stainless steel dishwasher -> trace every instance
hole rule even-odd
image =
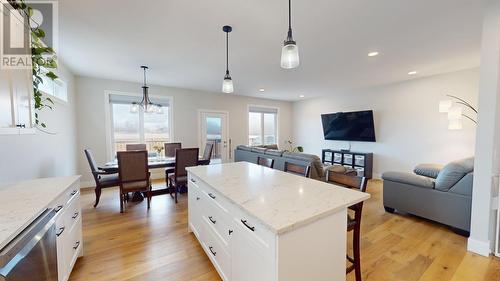
[[[55,225],[55,211],[52,209],[47,209],[32,223],[12,241],[0,251],[0,281],[57,281],[58,277],[57,264],[56,230]]]

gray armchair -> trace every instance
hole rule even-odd
[[[426,164],[417,166],[413,173],[391,172],[387,172],[382,175],[384,182],[383,202],[385,210],[392,213],[396,210],[418,216],[444,224],[453,227],[455,231],[463,235],[468,235],[470,228],[471,204],[474,163],[473,157],[453,162],[452,162],[443,167],[436,165],[432,165]]]

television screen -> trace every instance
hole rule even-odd
[[[361,141],[370,142],[376,142],[375,135],[373,115],[373,111],[369,110],[370,111],[347,112],[343,112],[327,114],[321,114],[324,134],[325,140]]]

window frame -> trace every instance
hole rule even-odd
[[[113,127],[112,108],[110,100],[110,96],[113,95],[135,97],[139,100],[142,98],[142,93],[125,92],[117,91],[105,91],[104,98],[105,115],[106,145],[106,149],[107,161],[111,161],[114,160],[116,153],[114,150],[114,140]],[[157,98],[169,101],[168,117],[169,123],[169,135],[171,140],[174,141],[174,113],[173,115],[174,107],[174,100],[172,96],[161,95],[152,93],[148,94],[152,99]],[[139,132],[144,131],[144,118],[143,114],[139,114]],[[143,137],[139,136],[140,140]]]
[[[246,120],[247,120],[246,125],[246,129],[247,139],[246,141],[248,145],[251,145],[250,140],[250,126],[249,121],[250,123],[250,118],[249,116],[250,112],[256,112],[261,114],[261,131],[262,145],[265,145],[265,140],[264,115],[266,113],[271,113],[269,112],[265,112],[251,111],[251,108],[259,108],[264,110],[262,111],[269,110],[276,110],[275,127],[276,144],[279,145],[279,124],[280,112],[280,108],[275,106],[258,105],[252,104],[248,104],[247,107]]]

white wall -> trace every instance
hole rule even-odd
[[[500,174],[500,161],[499,157],[500,145],[500,25],[500,2],[496,0],[487,0],[485,7],[485,15],[483,25],[483,32],[481,58],[481,73],[479,95],[479,123],[477,137],[474,184],[472,200],[471,234],[468,241],[468,250],[484,255],[489,255],[494,244],[495,224],[495,216],[491,206],[491,198],[498,195],[494,183],[493,176]]]
[[[1,150],[0,167],[0,183],[17,181],[27,179],[46,177],[72,175],[77,174],[76,147],[76,127],[74,77],[64,65],[60,63],[58,71],[59,76],[67,83],[68,89],[68,103],[60,102],[56,101],[53,111],[45,109],[39,113],[41,121],[45,122],[48,126],[47,130],[54,133],[53,135],[44,133],[39,131],[32,135],[0,135],[0,146]]]
[[[411,171],[416,164],[423,163],[440,163],[445,164],[450,161],[474,155],[475,133],[475,127],[472,122],[464,121],[464,129],[459,131],[451,131],[447,129],[447,116],[438,112],[438,103],[449,93],[465,99],[475,105],[477,101],[479,70],[475,69],[461,71],[361,90],[341,93],[332,93],[329,97],[325,97],[297,102],[293,105],[294,137],[298,145],[302,145],[306,152],[321,155],[321,150],[325,148],[339,149],[348,147],[348,142],[324,140],[320,115],[324,113],[330,113],[342,111],[373,110],[377,143],[352,142],[352,151],[374,152],[374,172],[376,177],[386,171]]]
[[[220,110],[229,112],[229,133],[232,140],[233,149],[239,144],[247,144],[247,134],[248,104],[271,106],[279,107],[279,143],[292,136],[291,122],[292,114],[292,106],[291,102],[276,101],[224,94],[174,88],[150,86],[150,95],[163,95],[173,97],[174,140],[182,142],[184,147],[198,147],[198,109]],[[89,147],[93,150],[97,162],[101,164],[107,161],[105,118],[105,106],[110,106],[105,101],[105,91],[118,91],[136,93],[141,93],[141,84],[120,81],[106,80],[84,77],[76,77],[78,112],[78,122],[79,136],[78,141],[79,173],[83,175],[83,181],[87,184],[91,184],[92,179],[87,161],[82,150]]]

